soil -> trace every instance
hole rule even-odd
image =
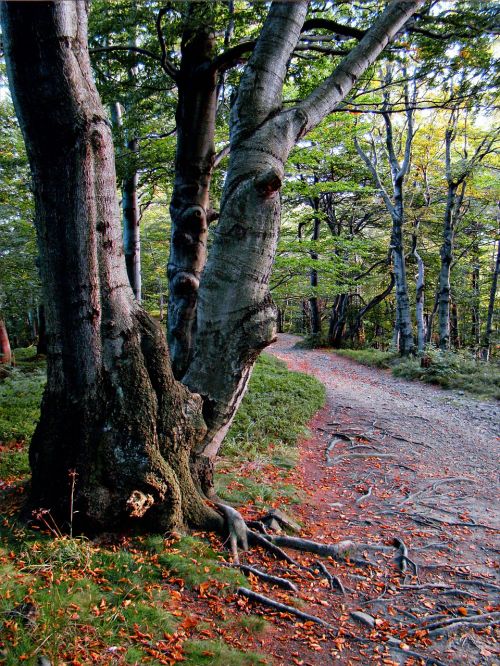
[[[335,543],[347,539],[368,545],[362,552],[373,563],[363,567],[352,561],[322,560],[345,587],[345,596],[331,586],[319,569],[316,575],[249,552],[246,560],[269,572],[293,578],[301,591],[295,595],[255,581],[254,590],[328,621],[331,630],[262,608],[273,624],[259,643],[278,664],[409,664],[500,665],[498,646],[499,593],[498,566],[500,522],[498,508],[498,474],[500,409],[497,403],[477,400],[464,394],[393,377],[389,371],[369,368],[325,350],[296,349],[297,336],[281,335],[268,351],[286,362],[289,368],[316,376],[327,389],[327,403],[310,424],[311,437],[300,443],[300,464],[289,478],[302,488],[305,498],[296,508],[280,506],[303,524],[300,536],[323,543]],[[371,629],[350,614],[357,611],[370,615],[375,624]],[[286,550],[302,564],[314,567],[317,559]],[[399,539],[407,546],[408,560],[393,558],[402,552]],[[394,552],[376,552],[375,545],[394,546]]]

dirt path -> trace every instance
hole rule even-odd
[[[333,570],[348,588],[346,596],[325,596],[325,590],[316,589],[314,599],[317,607],[307,610],[346,627],[347,635],[353,635],[342,647],[323,637],[322,655],[304,647],[298,658],[282,663],[327,664],[423,663],[403,651],[387,647],[387,638],[393,635],[405,642],[404,649],[435,657],[445,664],[500,664],[493,631],[498,618],[498,564],[500,519],[498,509],[499,432],[500,410],[496,404],[477,401],[462,394],[395,378],[389,372],[368,368],[328,352],[294,349],[295,336],[283,335],[268,351],[288,364],[289,368],[315,375],[327,388],[327,404],[311,423],[313,437],[301,444],[301,466],[297,476],[308,498],[298,511],[304,526],[303,536],[331,543],[347,538],[369,544],[391,544],[396,537],[403,540],[409,551],[410,561],[404,561],[404,575],[386,553],[371,571],[332,563]],[[360,610],[374,617],[376,624],[372,629],[359,625],[349,613]],[[416,577],[412,561],[419,566]],[[366,638],[364,647],[358,642]]]

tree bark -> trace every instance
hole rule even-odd
[[[201,274],[206,264],[208,228],[210,222],[209,201],[209,190],[215,156],[214,137],[217,106],[217,93],[218,71],[213,67],[211,60],[215,37],[211,30],[202,22],[198,25],[196,20],[203,14],[203,3],[191,3],[186,27],[181,42],[182,64],[176,79],[178,88],[178,100],[176,113],[177,141],[174,187],[170,207],[172,225],[170,252],[168,267],[169,286],[168,327],[169,343],[175,377],[180,378],[185,374],[191,358],[196,327],[197,300]]]
[[[424,314],[425,282],[425,267],[422,259],[418,252],[414,249],[414,255],[417,262],[416,296],[416,312],[417,334],[417,345],[419,354],[423,353],[425,346],[426,335]]]
[[[482,356],[484,360],[489,360],[491,339],[493,329],[493,321],[495,309],[495,303],[498,281],[498,277],[500,273],[500,239],[498,242],[495,265],[493,272],[489,298],[486,325],[483,341],[483,347]]]
[[[0,319],[0,364],[10,365],[12,362],[12,356],[8,333],[5,322],[1,317]]]
[[[172,375],[165,336],[154,321],[139,307],[128,283],[123,253],[110,128],[93,82],[87,48],[87,2],[80,0],[60,3],[3,3],[1,12],[5,54],[10,84],[32,171],[36,213],[35,218],[47,323],[48,378],[39,421],[30,448],[32,507],[50,510],[60,525],[70,519],[70,475],[76,473],[74,520],[90,529],[114,529],[139,522],[157,530],[178,528],[187,521],[201,526],[221,525],[217,515],[207,508],[193,485],[189,468],[190,450],[205,434],[200,397],[191,395]]]
[[[267,288],[280,224],[280,194],[285,162],[293,145],[335,108],[422,1],[393,1],[329,78],[298,106],[282,110],[282,91],[289,60],[299,38],[307,10],[307,1],[273,3],[240,83],[231,116],[231,155],[213,247],[200,284],[199,279],[205,261],[208,214],[208,188],[213,160],[213,129],[218,69],[210,59],[212,36],[196,30],[183,36],[181,72],[162,59],[163,66],[176,79],[179,88],[177,174],[171,206],[173,225],[169,273],[172,297],[169,312],[174,370],[186,386],[175,382],[163,333],[134,299],[127,280],[115,193],[115,174],[109,125],[92,81],[86,41],[86,1],[2,5],[4,46],[15,104],[25,138],[34,181],[37,231],[47,314],[48,350],[48,380],[39,423],[29,451],[33,473],[32,500],[38,505],[63,515],[68,511],[67,475],[76,469],[77,516],[101,529],[141,521],[158,529],[172,529],[186,520],[196,525],[220,526],[220,519],[204,505],[189,471],[189,455],[201,486],[210,492],[213,459],[243,395],[256,356],[275,336],[276,311]],[[202,3],[189,3],[192,12]]]
[[[38,355],[45,355],[47,352],[47,339],[46,330],[45,307],[42,303],[38,307],[38,329],[37,352]]]

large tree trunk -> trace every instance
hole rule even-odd
[[[500,239],[498,242],[495,265],[493,272],[489,298],[487,317],[486,326],[483,341],[483,345],[482,356],[484,360],[489,360],[491,339],[493,329],[493,320],[495,309],[495,304],[498,281],[498,277],[500,273]]]
[[[260,351],[276,338],[276,309],[269,294],[268,284],[278,237],[280,218],[280,189],[284,174],[284,165],[294,144],[332,111],[351,89],[357,79],[422,3],[418,2],[392,2],[370,30],[327,79],[296,107],[282,110],[282,90],[290,55],[297,43],[307,10],[307,2],[301,0],[296,2],[273,3],[252,55],[242,77],[231,115],[230,139],[231,144],[229,169],[221,203],[220,220],[199,291],[197,321],[198,334],[194,341],[192,360],[182,380],[190,389],[202,395],[208,431],[205,440],[195,451],[202,486],[210,493],[210,477],[214,459],[244,393],[254,362]]]
[[[190,450],[205,434],[200,397],[191,395],[172,375],[165,336],[154,321],[140,308],[129,286],[123,256],[111,132],[92,79],[87,47],[87,6],[84,1],[56,3],[3,3],[2,28],[10,83],[31,166],[36,208],[36,226],[46,313],[48,348],[48,378],[39,422],[30,447],[32,475],[31,500],[33,507],[48,509],[61,521],[69,519],[71,473],[76,472],[75,519],[88,526],[106,530],[141,521],[158,530],[173,529],[188,521],[202,526],[219,524],[218,517],[207,509],[192,482],[189,467]]]
[[[10,365],[12,362],[12,356],[8,333],[4,320],[0,317],[0,364],[5,364]]]
[[[45,355],[47,352],[47,341],[46,328],[45,307],[42,303],[38,307],[38,329],[37,352],[38,355]]]

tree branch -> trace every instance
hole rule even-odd
[[[375,165],[361,147],[356,137],[354,140],[354,145],[357,152],[369,170],[375,182],[377,188],[378,188],[391,215],[395,213],[394,206],[381,180]]]
[[[423,4],[423,0],[393,0],[373,25],[364,35],[361,40],[342,61],[330,76],[311,93],[297,108],[307,115],[307,119],[302,128],[302,135],[316,126],[342,101],[358,79],[375,60],[389,42],[401,29],[416,10]]]
[[[169,11],[170,5],[166,5],[159,10],[155,23],[157,34],[161,49],[162,54],[160,60],[161,65],[166,74],[167,74],[176,81],[179,73],[173,64],[168,60],[165,41],[161,24],[163,16]]]

